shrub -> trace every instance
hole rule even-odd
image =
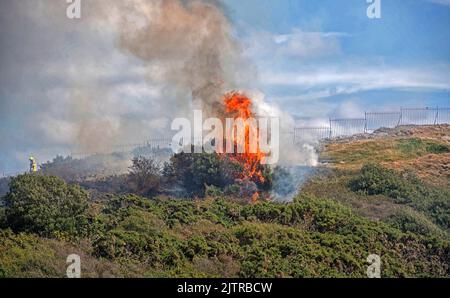
[[[208,186],[208,185],[206,186],[205,195],[208,197],[214,197],[218,198],[224,195],[224,192],[219,188],[215,186]]]
[[[132,160],[132,164],[128,178],[129,183],[131,192],[143,196],[152,197],[160,193],[161,189],[161,179],[160,166],[155,160],[143,157],[137,157]]]
[[[164,171],[169,183],[178,184],[185,190],[187,196],[192,197],[196,196],[201,197],[205,196],[206,185],[217,187],[222,189],[229,185],[233,184],[234,180],[241,171],[239,164],[235,163],[216,154],[209,154],[205,153],[197,154],[180,153],[174,155],[166,166]]]
[[[221,190],[225,190],[226,193],[233,194],[237,191],[236,181],[242,178],[243,166],[237,161],[226,156],[220,155],[216,153],[211,154],[207,153],[192,154],[188,153],[180,153],[174,155],[164,168],[164,175],[168,184],[172,186],[177,185],[185,190],[184,195],[190,197],[205,197],[206,186],[211,187],[215,187]],[[272,185],[272,172],[269,166],[263,165],[259,165],[264,181],[262,182],[255,178],[248,180],[260,190],[267,191],[271,189]]]
[[[398,210],[392,215],[386,221],[393,226],[405,232],[411,232],[416,234],[429,235],[427,234],[441,235],[442,231],[425,216],[420,213],[409,208],[405,209],[401,208],[403,209]]]
[[[377,165],[370,164],[364,166],[358,176],[350,182],[350,186],[353,191],[362,191],[370,195],[384,195],[391,198],[397,203],[406,204],[419,211],[423,212],[439,225],[450,230],[450,191],[445,189],[441,189],[422,183],[417,177],[409,175],[403,176],[390,169],[386,169]]]
[[[11,180],[10,187],[10,191],[5,197],[5,210],[7,225],[15,231],[22,232],[31,232],[48,237],[60,235],[77,236],[86,235],[87,219],[88,196],[86,192],[77,185],[69,185],[59,178],[50,176],[28,174],[24,174],[16,177]]]
[[[364,165],[359,176],[350,182],[351,189],[355,191],[363,191],[370,195],[382,194],[392,198],[398,203],[404,203],[411,202],[412,190],[407,183],[392,170],[386,169],[378,165],[372,164]]]
[[[446,145],[442,144],[432,143],[427,146],[427,151],[428,153],[437,154],[449,153],[450,151],[450,147]]]

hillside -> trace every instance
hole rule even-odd
[[[400,171],[407,170],[413,172],[421,178],[432,184],[445,187],[450,187],[450,125],[437,125],[435,126],[402,126],[392,129],[381,129],[371,134],[355,136],[325,144],[325,149],[322,153],[322,158],[330,161],[329,166],[334,169],[353,170],[360,169],[362,165],[371,162],[380,164],[388,168]]]
[[[192,178],[192,174],[162,176],[162,190],[136,187],[132,175],[126,180],[115,176],[113,186],[85,185],[86,189],[74,184],[68,184],[59,178],[42,175],[23,175],[12,179],[10,192],[3,198],[5,205],[0,210],[0,277],[61,277],[65,276],[66,258],[69,254],[80,254],[82,262],[82,277],[366,277],[368,254],[379,254],[382,261],[382,277],[450,277],[450,200],[448,168],[450,125],[438,129],[427,127],[412,127],[378,132],[371,136],[354,137],[325,144],[322,158],[328,161],[327,165],[306,183],[292,203],[279,203],[271,201],[264,193],[265,185],[258,186],[261,191],[261,199],[254,203],[241,197],[235,189],[237,185],[227,185],[224,180],[216,181],[222,172],[212,171],[214,179],[204,176],[210,186],[202,189],[204,180],[188,180],[197,186],[192,189],[193,197],[173,198],[164,189],[176,179]],[[207,163],[210,170],[223,168],[214,157],[204,156],[192,164]],[[184,169],[186,161],[183,156],[165,170],[171,173]],[[155,186],[157,176],[153,175],[145,180]]]

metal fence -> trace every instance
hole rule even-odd
[[[294,144],[295,142],[303,140],[308,139],[310,140],[323,139],[330,137],[330,132],[331,132],[329,127],[299,127],[294,129]]]
[[[24,174],[24,172],[20,171],[22,172],[1,172],[0,174],[0,178],[5,178],[17,176],[21,174]]]
[[[85,158],[89,156],[100,154],[107,154],[105,155],[116,153],[131,153],[138,150],[143,151],[165,149],[171,148],[171,144],[172,140],[171,137],[161,137],[157,138],[151,138],[141,143],[128,144],[124,144],[112,146],[106,151],[93,152],[89,152],[71,151],[70,156],[77,158]]]
[[[437,114],[437,124],[446,124],[450,123],[450,108],[443,109],[439,108],[438,107]]]
[[[389,128],[394,128],[400,125],[401,113],[401,112],[366,112],[365,115],[366,124],[365,131],[372,131],[378,129],[382,127]]]
[[[366,120],[364,119],[330,119],[330,138],[332,138],[342,136],[347,136],[362,133],[364,133],[366,125]]]
[[[439,111],[438,107],[434,109],[430,108],[422,109],[412,108],[402,108],[400,115],[400,125],[435,125],[438,123]]]
[[[352,119],[329,119],[329,127],[296,127],[294,130],[294,142],[298,142],[312,139],[316,140],[321,139],[340,137],[363,133],[370,133],[381,128],[394,128],[401,125],[427,125],[450,124],[450,108],[437,108],[401,108],[399,112],[366,112],[364,118]]]

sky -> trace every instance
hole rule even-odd
[[[236,28],[236,33],[248,46],[245,51],[248,56],[253,57],[260,71],[261,83],[260,87],[269,99],[290,110],[300,117],[319,117],[325,113],[331,116],[362,116],[364,111],[381,110],[398,110],[400,106],[422,107],[433,106],[450,106],[450,0],[381,0],[381,19],[368,19],[366,12],[369,5],[363,0],[348,0],[344,1],[322,0],[315,1],[299,0],[272,1],[268,0],[228,0],[226,6]],[[341,109],[342,104],[348,109]]]
[[[263,95],[266,101],[291,114],[302,123],[326,121],[329,117],[359,118],[367,111],[397,111],[401,107],[450,107],[450,0],[381,0],[381,19],[369,19],[366,12],[369,5],[365,0],[205,0],[219,3],[230,22],[234,37],[239,45],[242,57],[251,67],[253,74],[251,83],[243,86]],[[153,65],[143,65],[138,59],[118,50],[113,29],[78,21],[68,21],[65,17],[65,0],[0,0],[0,174],[27,170],[29,155],[37,156],[39,161],[49,160],[57,154],[66,154],[90,148],[74,148],[74,140],[82,136],[108,146],[140,142],[152,137],[169,124],[172,114],[165,115],[161,110],[173,110],[174,104],[166,95],[170,90],[158,80],[158,68]],[[77,104],[72,104],[76,96]]]

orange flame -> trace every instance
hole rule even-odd
[[[245,149],[243,153],[235,153],[230,155],[230,158],[240,163],[244,169],[241,179],[247,179],[257,183],[264,183],[264,177],[260,166],[265,155],[260,149],[259,144],[259,139],[257,139],[257,145],[256,152],[250,152],[250,127],[249,120],[250,118],[254,119],[255,115],[252,109],[252,100],[245,96],[244,94],[236,92],[230,92],[224,96],[225,112],[227,118],[240,119],[244,120],[245,130],[245,136],[242,138],[237,137],[237,138],[232,137],[235,147],[241,146]],[[252,200],[254,201],[258,199],[259,193],[254,193]],[[257,132],[254,137],[259,138],[259,134]],[[240,142],[246,142],[243,144],[237,144]]]

